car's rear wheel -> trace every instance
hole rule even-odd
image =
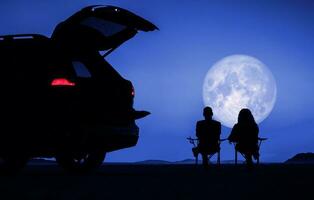
[[[0,168],[2,173],[13,173],[17,172],[22,169],[22,168],[26,166],[27,162],[29,161],[29,157],[21,155],[12,155],[8,156],[2,156],[0,159]]]
[[[56,156],[56,160],[60,166],[66,170],[66,171],[74,173],[86,173],[98,168],[102,163],[105,157],[105,152],[97,151],[93,152],[87,152],[76,154],[72,153],[60,153]]]

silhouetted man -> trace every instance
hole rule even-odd
[[[217,152],[220,150],[219,139],[220,141],[221,127],[221,123],[212,119],[213,113],[211,108],[206,106],[203,110],[203,115],[205,119],[205,120],[198,121],[196,127],[196,135],[199,140],[199,143],[197,149],[200,154],[201,152],[203,162],[203,166],[207,167],[208,165],[208,156]]]

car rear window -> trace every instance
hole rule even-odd
[[[85,19],[80,24],[96,30],[103,34],[104,36],[109,37],[114,35],[126,29],[126,26],[120,24],[105,20],[94,17],[90,17]]]

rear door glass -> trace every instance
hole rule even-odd
[[[89,17],[81,22],[81,25],[83,25],[96,30],[100,32],[103,35],[107,37],[113,36],[114,35],[126,29],[126,26],[120,24],[105,20],[94,17]]]

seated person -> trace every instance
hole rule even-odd
[[[205,107],[203,111],[203,115],[205,119],[205,120],[198,121],[196,127],[196,135],[199,140],[199,142],[197,148],[193,150],[194,154],[197,153],[201,153],[204,166],[208,166],[208,156],[217,152],[220,151],[220,147],[219,143],[221,131],[221,123],[216,121],[212,119],[213,113],[211,108],[209,107]]]
[[[236,150],[240,152],[245,158],[246,159],[246,163],[249,165],[253,164],[252,157],[253,156],[256,160],[259,156],[258,149],[258,137],[259,129],[250,110],[248,109],[242,109],[239,114],[238,117],[238,123],[233,126],[231,133],[228,138],[229,142],[232,143],[230,142],[236,143]]]

